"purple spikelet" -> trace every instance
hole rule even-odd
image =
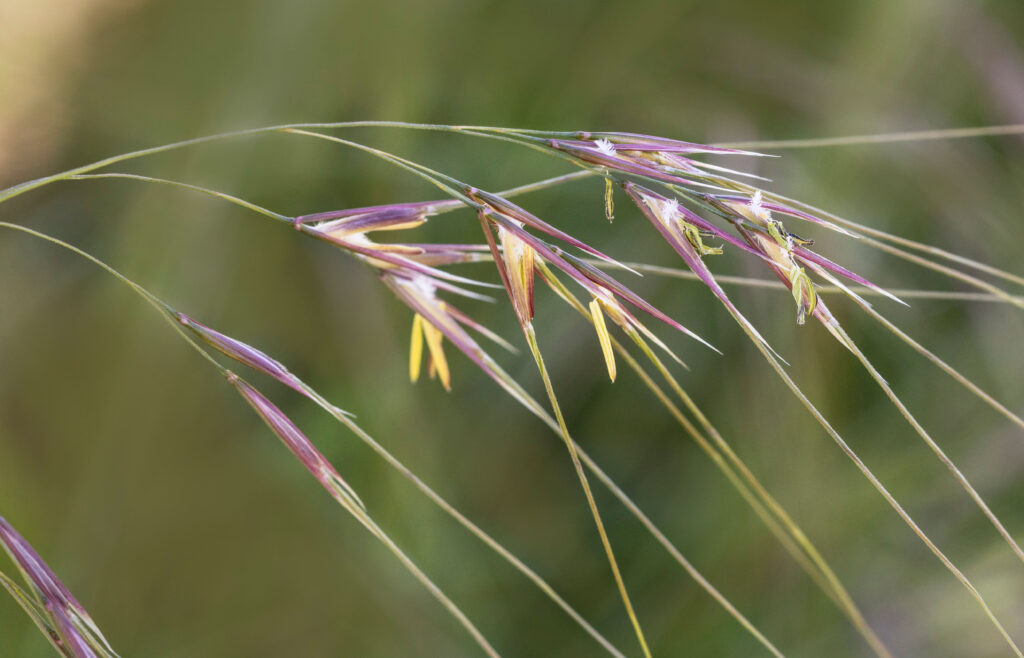
[[[301,431],[280,409],[253,387],[233,373],[229,371],[225,374],[228,380],[307,470],[337,499],[344,504],[355,503],[359,508],[363,506],[357,494],[344,480],[330,463]]]
[[[50,624],[58,636],[50,639],[75,658],[94,658],[98,655],[90,638],[94,638],[109,650],[109,646],[85,609],[27,541],[4,518],[0,516],[0,544],[9,555],[32,588],[46,613]]]

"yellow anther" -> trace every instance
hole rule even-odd
[[[443,350],[442,345],[443,335],[441,331],[425,320],[423,322],[423,332],[431,358],[432,371],[436,373],[445,389],[451,391],[450,380],[450,374],[448,366]]]
[[[594,325],[605,360],[610,379],[614,382],[616,378],[616,366],[614,354],[611,343],[611,338],[606,325],[601,303],[598,299],[594,299],[590,302],[589,306]]]
[[[423,345],[425,340],[430,356],[428,373],[431,378],[438,377],[446,390],[450,390],[450,374],[447,362],[442,348],[443,334],[427,320],[417,313],[413,319],[410,353],[410,380],[415,383],[419,378],[423,354]]]
[[[421,366],[423,347],[423,319],[419,314],[415,314],[413,319],[410,349],[410,361],[409,366],[410,380],[414,383],[418,380]]]

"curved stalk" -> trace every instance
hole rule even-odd
[[[896,394],[888,383],[848,334],[837,324],[835,327],[847,346],[877,384],[896,407],[899,412],[932,451],[953,475],[956,480],[972,499],[1021,561],[1024,562],[1024,551],[955,464],[929,434]]]
[[[639,507],[577,443],[573,442],[572,447],[582,463],[641,524],[702,589],[706,592],[777,658],[785,658],[771,642],[689,562],[660,529]],[[541,585],[544,581],[499,544],[458,512],[422,482],[339,409],[324,399],[312,388],[304,385],[304,389],[311,395],[316,403],[347,426],[390,463],[447,512],[533,580],[546,594],[550,588]],[[172,309],[136,283],[94,256],[70,244],[48,235],[23,226],[0,222],[0,227],[21,231],[72,251],[100,267],[128,286],[154,306],[182,338],[206,360],[223,373],[224,369],[176,320]],[[557,422],[523,389],[509,378],[512,396],[553,430],[557,434],[561,435]],[[592,634],[613,655],[622,656],[617,650],[605,641],[594,630]],[[559,603],[575,620],[578,615],[566,604]],[[554,601],[558,594],[549,594]]]
[[[523,331],[543,382],[558,425],[558,430],[564,441],[584,493],[622,601],[644,655],[649,658],[651,654],[628,593],[609,539],[584,470],[565,422],[531,325],[523,325]],[[351,141],[320,133],[304,130],[287,130],[292,133],[323,139],[362,150],[390,162],[427,180],[467,205],[479,209],[484,208],[462,192],[470,187],[451,177],[409,160]],[[493,240],[486,226],[483,226],[489,242]]]
[[[347,503],[343,497],[334,496],[336,500],[386,546],[406,568],[449,612],[467,631],[490,658],[501,658],[476,627],[461,610],[394,542],[373,520],[365,511],[356,505]],[[231,375],[198,341],[185,330],[176,318],[174,311],[147,290],[91,254],[57,238],[25,227],[0,221],[0,227],[20,231],[71,251],[95,264],[125,284],[154,307],[185,341],[222,375]]]
[[[741,149],[766,149],[770,150],[819,148],[824,147],[927,141],[993,136],[1017,135],[1024,134],[1024,124],[1004,125],[913,131],[806,139],[772,140],[748,141],[719,143],[714,146]]]
[[[1020,658],[1024,658],[1024,654],[1014,642],[980,593],[970,581],[934,543],[924,532],[864,463],[849,446],[793,381],[772,354],[758,345],[766,359],[779,376],[803,405],[826,431],[833,440],[891,506],[914,533],[965,588],[978,604],[989,621],[996,629],[1014,653]]]
[[[612,336],[611,341],[614,348],[680,425],[717,466],[787,551],[850,620],[878,657],[888,658],[892,655],[869,625],[847,591],[824,558],[803,531],[753,474],[700,410],[657,355],[637,332],[627,333],[714,440],[714,446],[707,439],[679,409],[622,344]],[[545,279],[561,298],[593,324],[593,317],[581,303],[548,268],[544,267]]]
[[[400,122],[383,122],[369,121],[364,122],[327,123],[321,124],[293,124],[240,131],[190,140],[116,156],[71,170],[18,185],[0,192],[0,202],[52,182],[86,176],[91,171],[118,162],[134,158],[170,150],[190,145],[238,136],[274,132],[292,132],[309,134],[329,139],[372,153],[425,178],[440,187],[448,193],[456,197],[463,196],[458,188],[454,188],[444,183],[443,180],[439,181],[437,177],[442,177],[451,181],[455,180],[428,169],[410,161],[356,143],[306,131],[307,128],[335,128],[358,127],[394,127],[409,128],[421,130],[435,130],[502,139],[530,146],[534,144],[529,143],[537,139],[530,136],[541,133],[533,131],[521,131],[505,129],[477,127],[449,126],[429,124],[412,124]],[[898,256],[967,282],[975,286],[988,291],[995,297],[1001,300],[1024,308],[1024,302],[1019,298],[1011,296],[1005,291],[957,270],[949,268],[883,243],[865,238],[868,244]],[[990,618],[1003,633],[1003,634],[1020,656],[1019,650],[1015,647],[998,622],[991,614],[984,602],[970,584],[938,550],[919,530],[910,518],[902,510],[891,497],[886,497],[890,502],[911,526],[915,531],[946,565],[961,581],[967,588],[975,594],[978,601],[986,611]],[[961,264],[979,269],[995,276],[999,276],[1015,282],[1019,277],[957,256],[929,246],[918,243],[909,244],[905,242],[903,244],[937,256],[953,260]],[[812,405],[809,409],[812,413],[840,445],[846,451],[845,445],[842,440],[828,425]],[[590,170],[558,178],[564,180],[571,180],[589,175],[600,174],[600,172]],[[573,443],[564,427],[564,422],[561,421],[559,430],[572,452]],[[764,354],[780,374],[780,376],[784,375],[780,365],[769,352]],[[797,388],[793,391],[806,407],[810,404]],[[881,486],[867,470],[865,473],[877,488]],[[907,417],[909,412],[904,413],[904,409],[898,399],[893,399],[903,414]],[[847,454],[855,460],[859,467],[863,466],[851,451]],[[775,198],[799,203],[776,194]],[[549,380],[546,384],[549,391],[549,396],[553,396]],[[915,428],[919,427],[911,417],[907,418]],[[967,134],[959,135],[946,134],[947,137],[960,136],[972,136]],[[119,177],[127,177],[144,178],[131,175],[119,175]],[[185,184],[179,184],[194,189],[201,189],[194,186],[189,186]],[[1024,554],[1017,548],[1018,553],[1024,560]],[[880,491],[885,495],[889,494],[882,487]],[[873,370],[866,362],[864,366],[869,368],[869,372]],[[539,357],[539,350],[535,350],[535,357]],[[749,327],[743,326],[744,330],[749,332]],[[219,194],[209,190],[202,190],[210,193]],[[498,134],[487,134],[488,130]],[[993,132],[988,134],[1010,134]],[[805,204],[800,204],[805,207],[814,208]],[[535,347],[535,338],[531,346]],[[542,363],[537,364],[543,370]],[[158,182],[155,178],[150,182]],[[285,216],[277,216],[278,220]],[[556,408],[556,416],[560,414]],[[235,198],[234,202],[242,201]],[[258,212],[257,207],[251,208]],[[874,370],[873,376],[878,373]],[[629,608],[628,599],[626,608]],[[833,218],[831,214],[825,214]],[[888,234],[881,234],[890,237]],[[845,143],[855,143],[849,141]],[[877,379],[881,379],[880,374]],[[536,413],[536,409],[531,409]],[[854,138],[845,138],[849,140]],[[528,188],[532,186],[523,186]],[[933,441],[928,443],[932,445]]]
[[[460,182],[416,163],[396,157],[387,152],[362,144],[329,135],[285,127],[280,130],[326,139],[362,150],[424,178],[468,205],[476,206],[454,185],[462,185]],[[638,639],[646,655],[650,655],[625,588],[625,584],[610,549],[610,544],[596,509],[596,504],[580,462],[582,455],[577,450],[578,446],[570,439],[562,421],[561,427],[557,427],[558,434],[562,435],[573,459],[573,464],[581,478],[595,520],[618,587],[623,598],[629,615],[638,635]],[[68,173],[52,177],[48,182],[55,182],[59,180],[80,180],[96,178],[122,178],[155,183],[164,183],[210,194],[224,201],[238,205],[271,218],[288,221],[287,217],[237,198],[233,196],[198,186],[165,179],[117,173],[108,175],[90,175],[86,173]],[[701,584],[707,583],[706,589],[710,586],[689,564],[644,516],[642,522],[648,529],[655,533],[655,537],[667,545],[674,556]],[[746,627],[751,628],[750,623],[746,620],[711,587],[709,592],[732,613]],[[636,516],[640,511],[619,489],[617,495]],[[528,191],[538,188],[538,184],[530,184],[517,191]],[[536,402],[530,400],[535,407],[530,409],[539,415],[544,414],[544,410],[536,407]],[[559,178],[560,182],[580,177],[576,174]],[[590,463],[587,468],[596,469],[596,465]],[[604,483],[618,489],[608,480]],[[757,632],[760,641],[764,636]],[[777,650],[772,647],[772,652],[777,654]],[[521,402],[523,397],[517,396]],[[540,184],[547,184],[546,180]],[[547,384],[550,388],[550,379]],[[546,380],[546,370],[544,376]]]
[[[553,386],[538,345],[532,325],[527,325],[524,329],[529,346],[541,377],[559,428],[559,432],[564,441],[586,498],[622,600],[644,654],[648,658],[652,656],[629,597],[626,587],[585,472],[561,411]]]

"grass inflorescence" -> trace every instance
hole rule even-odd
[[[368,267],[411,312],[409,379],[420,380],[425,362],[428,376],[450,391],[454,384],[445,342],[470,359],[506,393],[549,426],[565,446],[588,507],[619,596],[644,656],[657,652],[648,640],[591,486],[591,477],[608,489],[689,574],[772,656],[784,654],[689,562],[661,530],[578,444],[561,409],[558,385],[544,360],[543,336],[535,326],[537,279],[592,325],[610,381],[621,376],[620,359],[721,472],[794,560],[835,604],[875,655],[893,655],[814,542],[754,473],[679,382],[672,365],[687,366],[649,324],[664,324],[715,352],[714,339],[701,336],[633,290],[625,281],[640,273],[690,278],[702,284],[749,338],[776,375],[912,531],[963,586],[1014,654],[1022,652],[982,593],[926,533],[795,382],[784,359],[726,293],[725,285],[744,285],[787,289],[796,326],[812,319],[849,352],[958,483],[1014,553],[1024,562],[1024,551],[966,475],[943,450],[832,312],[827,295],[841,295],[972,393],[1022,429],[1024,419],[893,324],[866,299],[872,295],[901,305],[907,299],[946,292],[888,290],[856,273],[853,266],[828,259],[789,225],[801,221],[832,232],[837,240],[852,240],[978,288],[974,298],[1024,307],[1022,296],[964,270],[972,270],[1012,285],[1024,285],[1022,277],[948,251],[878,230],[762,188],[763,178],[704,160],[709,155],[738,161],[759,155],[756,144],[714,146],[625,132],[562,132],[390,122],[282,125],[196,139],[120,155],[0,191],[0,202],[56,182],[116,179],[171,186],[215,197],[266,217],[299,234],[337,247]],[[218,140],[281,132],[326,141],[366,153],[434,185],[447,199],[409,201],[288,216],[233,195],[176,180],[99,170],[145,156]],[[427,497],[519,571],[611,655],[624,655],[538,574],[438,494],[355,423],[354,417],[323,397],[278,360],[175,309],[104,262],[63,241],[22,226],[0,223],[76,252],[105,269],[142,296],[208,362],[220,372],[309,473],[431,593],[489,656],[499,653],[467,615],[420,569],[372,517],[373,501],[365,502],[281,408],[217,359],[226,357],[274,380],[318,405],[414,484]],[[353,126],[441,131],[492,139],[531,149],[573,164],[581,171],[494,193],[410,159],[332,133]],[[602,177],[605,218],[616,219],[616,196],[623,194],[686,267],[677,269],[621,261],[510,200],[515,196],[589,177]],[[32,549],[4,521],[0,526],[3,543],[33,586],[31,597],[4,575],[3,583],[65,656],[114,655],[94,624],[64,588],[43,582],[52,572],[27,568]],[[503,293],[546,393],[543,405],[506,371],[478,337],[514,354],[520,350],[464,311],[478,301],[493,301]],[[477,215],[482,242],[462,244],[385,240],[381,236],[416,230],[432,217],[465,207]],[[718,276],[715,261],[735,253],[765,269],[766,279]],[[453,266],[469,264],[495,268],[490,280],[453,271]],[[949,131],[948,138],[998,133]],[[917,136],[922,139],[941,137],[931,131]],[[862,137],[833,143],[863,143]]]

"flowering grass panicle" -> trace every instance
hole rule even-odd
[[[837,605],[876,654],[883,658],[891,655],[818,550],[707,419],[650,345],[683,364],[672,349],[637,317],[647,315],[711,347],[709,343],[633,290],[609,270],[658,271],[644,264],[627,265],[510,200],[513,195],[590,175],[604,179],[604,216],[614,218],[616,194],[621,188],[645,219],[752,340],[784,383],[913,531],[966,588],[1015,654],[1023,655],[979,591],[923,531],[802,392],[785,369],[784,362],[729,297],[710,267],[731,253],[755,258],[792,293],[798,325],[813,316],[859,360],[909,423],[948,468],[1023,561],[1024,552],[973,487],[918,422],[832,314],[822,297],[827,288],[838,290],[880,319],[861,294],[895,295],[813,250],[814,242],[789,231],[782,218],[800,220],[876,247],[878,232],[751,185],[761,177],[707,162],[698,156],[749,157],[761,153],[625,132],[551,132],[480,127],[361,122],[357,123],[278,126],[238,134],[282,132],[330,141],[381,159],[440,188],[451,199],[405,202],[288,216],[231,195],[177,181],[120,173],[90,174],[99,167],[223,137],[202,139],[126,154],[0,191],[0,202],[56,181],[119,178],[172,186],[207,194],[291,226],[303,235],[335,245],[369,267],[412,313],[409,377],[418,380],[426,358],[428,373],[450,391],[453,375],[444,343],[449,342],[563,439],[583,489],[625,609],[645,656],[651,654],[585,473],[595,474],[695,580],[775,657],[783,654],[710,584],[572,439],[534,328],[537,277],[592,324],[610,380],[617,380],[622,362],[638,375],[685,431],[692,436],[805,571]],[[263,373],[313,401],[367,442],[427,495],[529,577],[613,655],[622,655],[530,570],[453,509],[351,422],[351,415],[332,405],[271,356],[174,310],[101,261],[61,241],[15,225],[1,223],[71,249],[100,265],[147,298],[207,360],[213,363],[316,480],[394,554],[460,622],[488,655],[498,655],[470,621],[416,566],[374,521],[358,496],[294,422],[251,385],[216,363],[207,348]],[[584,171],[493,194],[411,160],[359,143],[314,130],[374,125],[461,133],[528,146],[580,166]],[[14,530],[0,519],[0,539],[33,587],[34,601],[4,576],[3,583],[65,655],[113,655],[85,612]],[[477,334],[514,353],[513,346],[449,301],[495,301],[480,289],[504,289],[548,395],[548,410],[531,397],[475,339]],[[419,229],[432,217],[465,207],[475,213],[484,237],[482,245],[383,240],[380,236]],[[1017,424],[1024,421],[904,335],[904,340]],[[690,421],[626,348],[638,348],[695,420]],[[451,266],[492,261],[500,284],[454,272]],[[1008,292],[916,255],[921,263],[1008,299]],[[962,258],[951,261],[1011,280],[1014,276]],[[946,253],[903,239],[900,243],[946,258]],[[616,326],[632,341],[632,347],[616,339]],[[582,303],[561,278],[582,291]]]

